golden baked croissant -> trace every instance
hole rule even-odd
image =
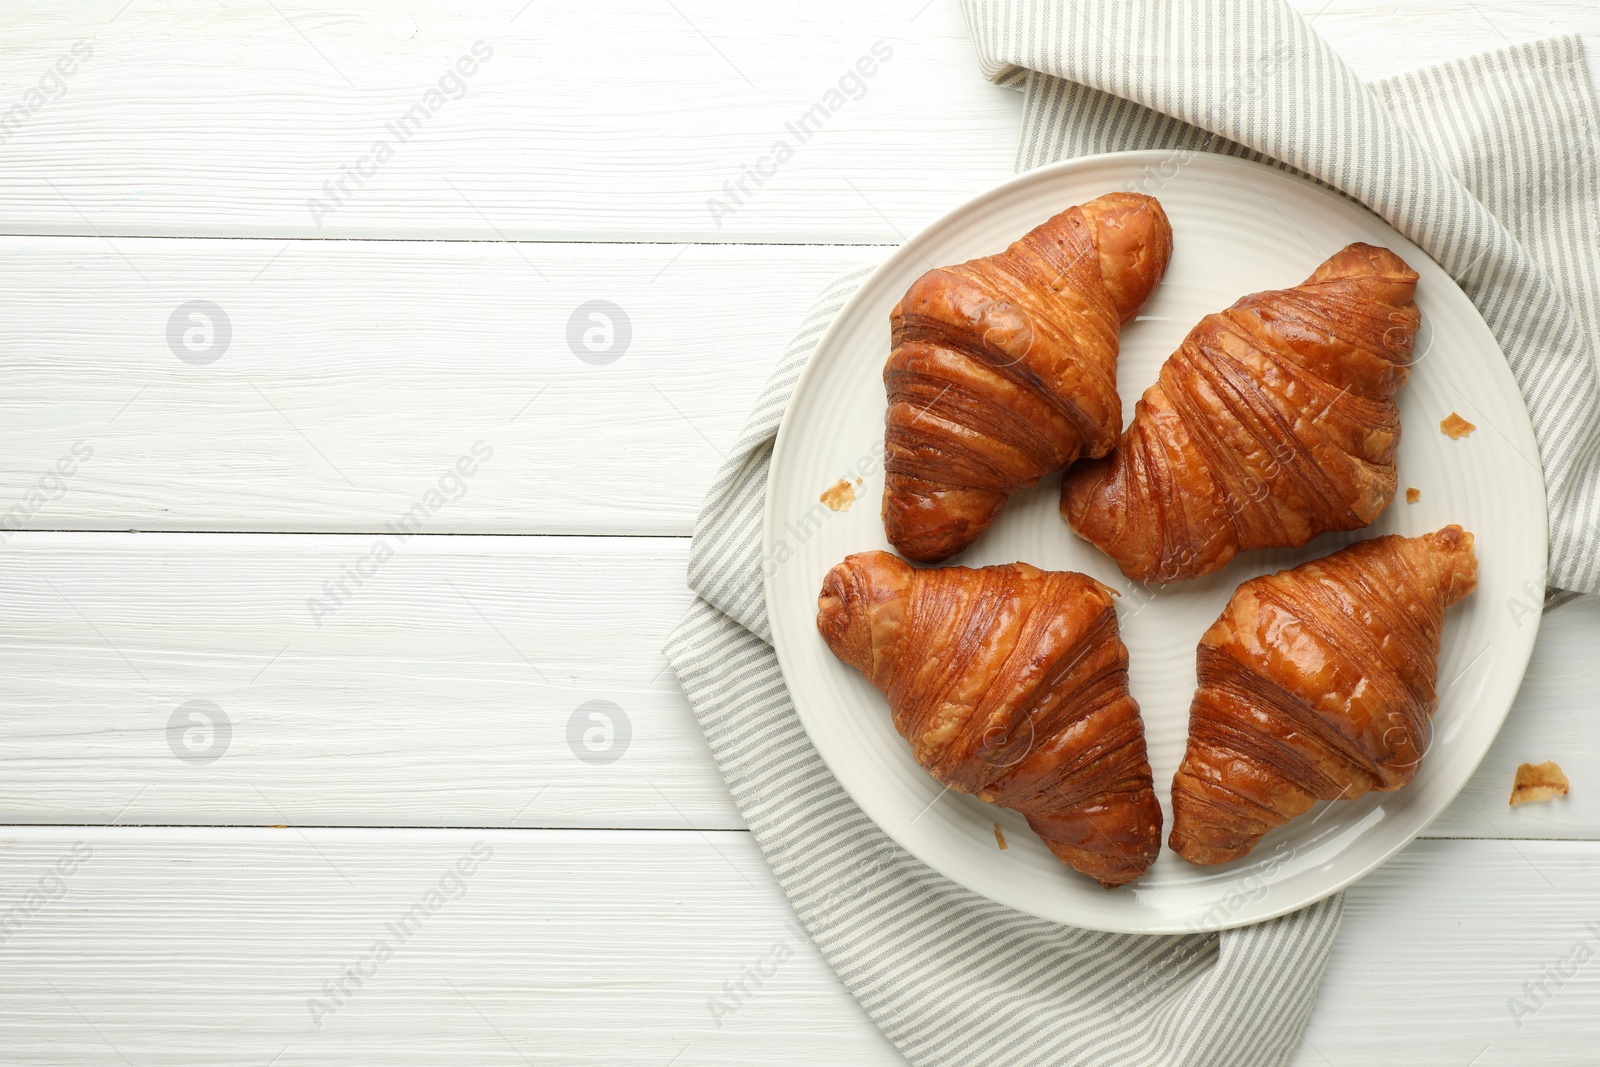
[[[1165,582],[1196,577],[1220,570],[1238,551],[1302,545],[1324,531],[1364,528],[1391,502],[1396,487],[1395,454],[1401,430],[1393,397],[1407,379],[1419,313],[1412,299],[1418,276],[1393,251],[1353,243],[1325,261],[1306,282],[1291,289],[1252,294],[1195,326],[1139,401],[1132,422],[1109,457],[1074,467],[1063,481],[1061,513],[1078,533],[1113,557],[1126,576],[1144,582]]]
[[[1171,228],[1157,200],[1137,193],[1110,193],[1057,214],[999,254],[927,272],[914,283],[891,313],[893,351],[883,372],[887,393],[883,518],[889,542],[907,557],[926,562],[941,561],[969,546],[1009,497],[1083,455],[1102,456],[1112,447],[1121,424],[1121,405],[1115,386],[1119,328],[1140,308],[1166,269],[1171,251]]]
[[[835,654],[887,695],[896,729],[909,741],[916,761],[945,786],[1019,812],[1060,860],[1112,888],[1140,876],[1158,854],[1161,825],[1139,710],[1128,689],[1128,658],[1108,589],[1081,573],[1042,571],[1024,563],[980,568],[915,569],[891,553],[868,552],[849,556],[827,574],[819,600],[818,628]]]
[[[1393,791],[1412,781],[1425,750],[1428,723],[1437,704],[1436,673],[1444,611],[1476,588],[1476,564],[1472,535],[1453,525],[1420,537],[1385,536],[1358,543],[1310,563],[1242,583],[1198,647],[1198,687],[1191,708],[1188,747],[1171,789],[1175,823],[1168,844],[1191,864],[1212,865],[1243,857],[1271,829],[1308,810],[1316,800],[1353,799],[1371,790]]]

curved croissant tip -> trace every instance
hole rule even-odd
[[[1325,260],[1314,273],[1311,280],[1325,280],[1336,277],[1348,277],[1362,275],[1391,275],[1404,282],[1415,283],[1420,277],[1402,257],[1387,247],[1373,245],[1363,242],[1355,242],[1346,246]]]
[[[919,563],[939,563],[967,549],[988,526],[1007,500],[1007,493],[983,489],[931,488],[912,479],[905,479],[890,471],[886,477],[881,514],[887,539],[900,554]]]
[[[831,623],[839,623],[867,595],[865,571],[878,562],[870,557],[879,556],[893,558],[887,552],[854,553],[831,568],[824,578],[818,601],[819,614],[818,621],[819,629],[823,627],[825,617]]]
[[[1188,835],[1187,816],[1174,816],[1177,821],[1167,840],[1169,849],[1191,864],[1197,866],[1214,866],[1234,861],[1248,855],[1254,848],[1256,840],[1252,839],[1230,847],[1208,845],[1197,837]]]
[[[1428,543],[1431,548],[1447,557],[1448,581],[1446,592],[1446,604],[1453,604],[1475,590],[1477,586],[1477,561],[1474,535],[1457,524],[1451,524],[1421,538]]]
[[[844,564],[837,564],[825,576],[823,587],[818,598],[818,629],[825,637],[843,628],[848,610],[846,588],[851,576]]]
[[[1117,205],[1153,211],[1163,221],[1167,218],[1159,200],[1153,196],[1129,190],[1118,190],[1103,194],[1087,202],[1084,206],[1092,204]]]
[[[1416,539],[1424,542],[1431,548],[1437,552],[1460,558],[1469,570],[1475,573],[1477,562],[1475,551],[1475,536],[1458,524],[1450,524],[1430,533],[1422,535]]]
[[[850,633],[865,595],[862,581],[853,564],[854,556],[832,567],[825,577],[818,599],[817,629],[831,649],[848,663],[861,669],[856,642],[851,640]]]
[[[1170,261],[1173,245],[1172,227],[1159,201],[1153,197],[1130,191],[1106,193],[1079,206],[1090,226],[1101,261],[1103,277],[1123,323],[1131,319],[1162,277]]]
[[[870,606],[873,598],[874,575],[882,576],[885,572],[910,571],[910,566],[892,554],[880,551],[852,554],[831,569],[825,577],[818,599],[817,628],[832,651],[841,659],[870,677],[872,667]]]

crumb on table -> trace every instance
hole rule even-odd
[[[1440,428],[1445,435],[1453,439],[1460,439],[1471,434],[1478,427],[1453,411],[1448,417],[1441,421]]]
[[[855,500],[855,491],[848,480],[843,478],[828,488],[820,496],[818,500],[835,512],[847,510]]]
[[[999,850],[1007,850],[1008,846],[1001,827],[996,821],[993,825],[995,837]]]
[[[1414,504],[1418,502],[1420,498],[1420,490],[1413,487],[1407,487],[1405,494],[1405,499],[1408,504]]]
[[[1557,795],[1568,796],[1569,782],[1558,764],[1551,760],[1537,765],[1525,763],[1518,765],[1509,803],[1513,807],[1524,803],[1548,801]]]

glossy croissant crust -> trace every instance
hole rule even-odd
[[[1413,779],[1425,751],[1428,723],[1437,704],[1436,673],[1444,611],[1476,588],[1476,564],[1472,535],[1453,525],[1420,537],[1385,536],[1358,543],[1313,562],[1243,583],[1201,641],[1198,653],[1198,688],[1191,707],[1188,747],[1171,789],[1175,822],[1168,844],[1189,862],[1200,865],[1224,863],[1248,854],[1265,833],[1308,810],[1318,800],[1353,799],[1371,790],[1395,791]]]
[[[1103,456],[1114,444],[1122,419],[1115,378],[1120,325],[1134,315],[1164,273],[1171,253],[1171,227],[1155,199],[1135,193],[1110,193],[1056,215],[998,254],[928,272],[915,281],[891,313],[893,351],[883,372],[888,398],[885,446],[886,480],[882,513],[889,542],[907,558],[938,562],[964,550],[993,519],[1007,498],[1084,455]]]
[[[918,763],[946,786],[1019,812],[1059,859],[1111,888],[1131,881],[1144,872],[1159,850],[1161,824],[1139,710],[1128,689],[1128,660],[1109,591],[1091,578],[1074,572],[1047,572],[1022,563],[994,567],[916,569],[890,553],[868,552],[850,556],[827,574],[819,600],[817,627],[834,653],[887,695],[896,729],[906,738]]]
[[[1391,502],[1396,488],[1395,456],[1401,425],[1393,397],[1407,379],[1420,315],[1412,299],[1418,276],[1391,250],[1353,243],[1325,261],[1306,282],[1291,289],[1256,293],[1201,321],[1163,365],[1157,382],[1144,393],[1126,432],[1108,458],[1076,465],[1063,481],[1061,513],[1078,533],[1111,556],[1126,576],[1144,582],[1167,582],[1207,575],[1225,566],[1238,551],[1302,545],[1324,531],[1364,528]]]

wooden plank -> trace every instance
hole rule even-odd
[[[378,531],[407,515],[474,444],[492,451],[459,494],[425,518],[428,532],[688,534],[710,479],[816,294],[836,275],[886,254],[886,249],[645,245],[159,240],[0,237],[0,524],[3,528]]]
[[[953,205],[1010,175],[1021,97],[983,81],[956,4],[908,2],[885,7],[833,0],[786,8],[781,18],[737,0],[613,0],[605,5],[502,0],[485,6],[414,0],[400,6],[364,0],[331,10],[306,0],[249,0],[218,8],[155,0],[95,0],[70,7],[35,2],[9,20],[0,101],[23,103],[44,78],[44,100],[3,143],[8,164],[0,175],[0,217],[10,233],[590,240],[896,242]],[[54,65],[64,55],[75,71],[57,79]]]
[[[747,835],[576,831],[175,830],[19,828],[1,838],[0,899],[21,910],[2,949],[0,1039],[13,1061],[34,1064],[303,1064],[335,1062],[619,1065],[685,1063],[719,1065],[901,1062],[793,924],[793,916]],[[1349,891],[1347,917],[1296,1065],[1458,1063],[1587,1065],[1600,994],[1600,965],[1561,963],[1596,947],[1592,901],[1600,890],[1600,845],[1588,842],[1424,841]],[[774,973],[730,1014],[712,1013],[707,1002],[764,959],[776,961]],[[1570,970],[1531,1013],[1512,1016],[1509,1005],[1550,966]]]
[[[896,242],[964,199],[1009,176],[1021,97],[983,82],[956,2],[916,0],[884,6],[825,0],[785,9],[781,19],[739,0],[612,0],[604,6],[510,0],[467,8],[441,0],[411,0],[401,8],[368,0],[329,11],[306,0],[249,0],[217,8],[156,0],[98,0],[66,6],[37,0],[18,6],[8,26],[0,103],[25,110],[3,141],[8,165],[0,175],[0,219],[9,233],[585,240]],[[1365,0],[1296,0],[1297,5],[1363,75],[1373,77],[1554,32],[1600,33],[1600,13],[1586,0],[1491,0],[1393,5]],[[454,73],[464,55],[477,67],[469,77]],[[471,57],[478,40],[493,54],[484,62]],[[400,137],[390,131],[422,105]]]
[[[1600,704],[1600,608],[1600,597],[1590,596],[1567,604],[1543,619],[1540,635],[1517,699],[1493,746],[1458,798],[1428,830],[1429,836],[1515,838],[1600,837],[1600,751],[1595,724]],[[1509,797],[1518,764],[1554,760],[1567,771],[1572,791],[1564,798],[1510,808]]]
[[[1345,919],[1294,1067],[1358,1064],[1373,1067],[1409,1067],[1416,1064],[1540,1065],[1576,1067],[1593,1063],[1594,1018],[1600,1013],[1600,966],[1590,958],[1600,949],[1600,932],[1594,903],[1600,893],[1600,847],[1588,842],[1419,841],[1348,892]]]
[[[85,238],[8,241],[0,349],[8,386],[0,497],[24,525],[58,529],[377,530],[409,511],[459,455],[462,427],[499,427],[497,401],[533,397],[460,498],[428,517],[433,531],[686,533],[704,483],[815,287],[875,249],[616,248],[99,240],[98,234],[889,243],[1009,171],[1019,100],[978,80],[954,3],[879,10],[828,0],[776,20],[729,0],[497,9],[484,15],[430,0],[339,9],[254,0],[215,11],[152,0],[22,6],[8,28],[0,110],[24,99],[79,38],[95,50],[5,146],[0,231]],[[684,607],[681,541],[408,538],[320,628],[304,602],[371,550],[376,537],[19,535],[3,542],[0,820],[717,828],[738,822],[656,648]],[[0,1043],[23,1063],[670,1063],[901,1062],[803,940],[746,834],[701,831],[272,829],[14,827],[0,836],[0,902],[28,920],[0,946]],[[1422,841],[1358,887],[1299,1064],[1448,1062],[1586,1064],[1597,995],[1591,927],[1600,856],[1592,842]],[[1592,837],[1599,816],[1582,790],[1600,759],[1591,730],[1597,610],[1581,603],[1553,617],[1502,740],[1435,834]],[[1582,0],[1406,5],[1295,0],[1370,77],[1598,20]],[[307,202],[425,90],[482,24],[497,55],[338,211],[315,218]],[[896,53],[780,173],[720,220],[706,204],[879,38]],[[482,839],[495,850],[434,919],[333,1012],[313,1017],[313,1000]],[[564,340],[570,315],[591,298],[620,304],[637,333],[616,364],[585,365]],[[237,332],[222,360],[184,363],[165,342],[171,312],[194,298],[224,305]],[[1510,767],[1551,756],[1564,762],[1577,790],[1566,802],[1505,812]],[[583,730],[606,745],[600,720],[568,721],[590,699],[610,699],[630,717],[630,748],[614,763],[582,761]],[[795,955],[734,1017],[714,1018],[706,1002],[782,943]],[[231,730],[221,759],[202,763],[218,736],[196,699],[222,709]],[[94,851],[62,881],[61,899],[47,873],[81,841]]]
[[[380,560],[373,536],[22,533],[0,550],[0,586],[9,594],[0,634],[0,820],[13,823],[83,823],[222,824],[738,828],[742,825],[659,648],[691,602],[683,581],[688,543],[681,539],[464,537],[384,538],[395,553]],[[1429,832],[1443,837],[1600,838],[1600,740],[1590,726],[1600,668],[1589,653],[1600,639],[1600,598],[1590,598],[1551,615],[1509,724],[1462,798]],[[1559,760],[1573,780],[1572,797],[1511,810],[1506,805],[1515,764]],[[207,701],[228,718],[230,736],[219,759],[203,762],[216,739],[206,731],[208,708],[191,701]]]
[[[659,647],[691,601],[683,580],[687,543],[682,539],[369,537],[229,535],[18,534],[0,551],[0,586],[8,591],[0,632],[0,818],[15,823],[136,823],[708,827],[742,825]]]
[[[18,830],[4,837],[0,899],[14,907],[60,860],[84,857],[61,881],[65,891],[14,923],[0,970],[0,1043],[13,1063],[74,1065],[144,1063],[294,1067],[329,1062],[622,1065],[709,1064],[896,1063],[897,1057],[802,934],[747,834],[734,833],[294,830]],[[757,996],[727,1017],[712,1014],[708,1002],[781,943],[788,953]]]

